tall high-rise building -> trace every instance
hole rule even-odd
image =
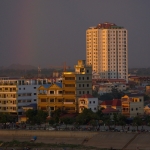
[[[115,25],[117,24],[105,22],[94,27],[90,27],[90,28],[86,30],[86,60],[87,64],[92,65],[92,70],[95,72],[99,73],[101,78],[110,79],[125,79],[128,83],[128,35],[127,30],[123,27]]]

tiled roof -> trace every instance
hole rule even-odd
[[[111,108],[105,108],[107,109],[103,109],[102,112],[102,113],[106,114],[109,113],[113,113],[118,112],[118,110]]]
[[[100,104],[103,105],[112,105],[112,100],[107,100],[105,101],[104,101]]]
[[[85,94],[80,97],[82,98],[95,98],[91,95],[89,94]]]
[[[62,83],[58,82],[54,83],[61,88],[62,88]]]
[[[119,99],[114,99],[112,100],[108,100],[104,101],[99,105],[104,105],[117,106],[121,106],[121,100]]]
[[[48,88],[52,85],[50,84],[43,84],[42,86],[45,88]]]
[[[112,106],[121,106],[121,100],[119,99],[113,99],[112,102]]]

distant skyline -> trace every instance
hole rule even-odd
[[[149,43],[150,35],[150,21],[149,16],[150,12],[149,8],[150,4],[149,0],[142,1],[138,0],[128,0],[124,1],[116,0],[108,1],[110,0],[89,0],[83,1],[77,0],[73,1],[67,0],[59,1],[61,0],[26,0],[22,1],[18,0],[13,1],[7,0],[1,1],[0,2],[0,66],[8,66],[12,64],[17,64],[39,66],[43,67],[56,66],[62,66],[64,62],[73,67],[79,59],[85,59],[86,50],[85,37],[86,31],[90,26],[95,26],[99,23],[108,22],[114,23],[119,26],[122,26],[128,30],[129,60],[129,68],[134,67],[150,67],[149,54],[150,56],[150,41]]]

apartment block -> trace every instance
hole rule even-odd
[[[92,65],[92,70],[97,73],[99,73],[100,77],[103,79],[125,79],[128,83],[128,33],[126,28],[119,26],[113,23],[104,22],[106,23],[101,23],[96,26],[93,27],[89,27],[86,31],[86,58],[87,64]]]

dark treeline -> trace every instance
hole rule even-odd
[[[138,76],[150,76],[150,68],[129,68],[129,74],[136,74]]]

